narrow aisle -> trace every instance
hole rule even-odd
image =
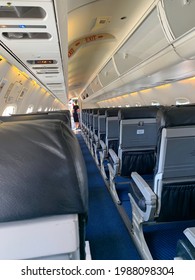
[[[139,260],[140,257],[135,247],[123,222],[113,202],[102,177],[95,163],[93,158],[90,153],[82,137],[80,134],[76,134],[83,154],[87,169],[89,189],[89,215],[86,236],[86,240],[89,241],[92,259],[97,260]]]

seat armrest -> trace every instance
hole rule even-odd
[[[110,162],[110,164],[108,164],[109,171],[110,175],[110,179],[113,180],[116,175],[118,174],[119,170],[119,158],[114,151],[115,150],[109,149],[109,152],[108,150],[111,159]],[[112,169],[111,167],[112,165]]]
[[[95,133],[94,135],[94,142],[93,140],[94,151],[98,151],[96,150],[99,149],[99,140],[97,135]]]
[[[103,164],[104,159],[107,157],[107,147],[103,141],[101,140],[100,139],[99,143],[102,150],[99,152],[100,158],[100,165],[104,165]]]
[[[195,227],[190,227],[192,228],[186,228],[184,231],[184,233],[188,239],[194,247],[195,249]]]
[[[135,215],[139,215],[140,216],[140,220],[145,221],[154,220],[156,210],[157,200],[156,194],[155,194],[151,188],[143,178],[136,172],[132,172],[131,175],[132,178],[135,183],[136,186],[134,187],[137,187],[143,197],[144,203],[145,203],[145,207],[140,207],[137,203],[132,195],[133,194],[129,194],[130,200],[133,208],[135,209],[137,209],[133,211],[138,213]],[[142,209],[145,208],[144,210]]]
[[[97,144],[99,141],[98,137],[95,133],[94,135],[94,139]]]
[[[102,150],[106,150],[107,148],[105,143],[101,140],[100,141],[100,145],[102,149]]]
[[[109,149],[109,155],[110,155],[112,159],[114,164],[119,164],[119,158],[116,153],[115,153],[113,149]]]
[[[94,154],[95,153],[97,153],[97,148],[98,148],[96,143],[92,143],[93,147]]]
[[[131,175],[132,178],[136,185],[137,186],[144,197],[146,202],[146,204],[156,204],[156,196],[154,192],[153,192],[151,188],[143,178],[136,172],[132,172]]]

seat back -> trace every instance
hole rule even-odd
[[[93,125],[93,134],[96,134],[97,136],[98,132],[98,109],[93,109],[92,115],[93,113],[92,117]]]
[[[108,109],[106,112],[106,145],[108,149],[112,149],[117,153],[118,153],[119,137],[119,127],[118,110],[120,109],[114,108],[112,109]]]
[[[105,142],[106,134],[106,108],[102,108],[98,110],[98,139],[103,141],[104,142]]]
[[[8,222],[0,223],[0,237],[3,242],[0,243],[0,260],[42,259],[47,260],[52,259],[56,260],[58,259],[65,260],[80,259],[79,240],[79,226],[78,215],[73,214],[60,215],[37,218],[32,219]]]
[[[159,143],[157,152],[158,154],[156,171],[154,185],[154,191],[158,197],[157,220],[162,221],[184,220],[195,219],[195,107],[191,106],[189,107],[172,107],[161,110],[159,114],[160,116],[162,126],[159,130]]]
[[[21,231],[29,233],[28,251],[31,243],[31,251],[25,257],[36,258],[42,256],[34,254],[35,250],[34,246],[39,246],[43,258],[48,258],[50,253],[52,254],[57,253],[57,245],[53,244],[55,250],[50,250],[50,245],[48,242],[48,250],[45,250],[47,237],[51,241],[51,235],[49,228],[55,232],[54,238],[62,237],[58,229],[51,229],[58,225],[64,232],[64,240],[57,240],[61,244],[65,244],[70,242],[69,238],[71,235],[75,238],[74,245],[70,248],[77,247],[79,252],[79,258],[84,258],[85,252],[84,236],[88,205],[87,174],[81,150],[77,140],[70,127],[60,120],[52,119],[33,120],[12,122],[2,122],[0,125],[0,151],[1,155],[0,170],[1,183],[0,186],[0,232],[1,240],[5,241],[4,251],[1,251],[0,258],[8,258],[9,243],[5,240],[22,240],[19,235]],[[69,252],[65,249],[69,246],[63,245],[65,254]],[[45,241],[43,245],[40,241],[42,240],[45,233]],[[68,224],[71,224],[72,230],[68,231]],[[18,258],[25,256],[19,252]],[[15,252],[13,256],[9,255],[9,258],[15,258]],[[61,217],[64,215],[74,215],[67,217]],[[57,220],[51,218],[57,215]],[[30,234],[32,227],[34,234]],[[75,258],[78,255],[75,251]],[[61,255],[63,251],[58,252]],[[10,237],[7,239],[8,233]],[[62,224],[67,224],[67,227]]]
[[[57,111],[41,112],[26,114],[17,114],[9,116],[0,116],[0,120],[4,122],[7,122],[12,121],[10,122],[17,121],[24,121],[40,119],[58,119],[64,121],[70,128],[71,126],[71,122],[70,111],[68,110],[60,110],[62,111]]]
[[[82,117],[81,121],[82,123],[83,128],[87,130],[89,127],[89,109],[82,109],[81,113]]]
[[[86,109],[82,109],[81,113],[81,117],[80,122],[81,120],[81,125],[82,129],[85,129],[87,125],[87,110]]]
[[[88,112],[89,116],[88,114],[89,126],[89,130],[92,131],[93,129],[93,109],[89,109],[89,114]]]
[[[154,169],[155,163],[155,155],[157,139],[157,132],[156,115],[159,108],[153,107],[137,107],[133,108],[123,108],[119,110],[120,132],[119,145],[118,154],[120,161],[120,172],[121,176],[130,176],[131,172],[135,171],[141,174],[152,174]]]

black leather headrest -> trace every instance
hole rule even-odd
[[[63,122],[59,120],[38,120],[0,123],[0,152],[1,156],[0,165],[0,222],[12,221],[39,217],[51,215],[63,214],[86,213],[88,206],[87,178],[85,165],[78,141],[69,127]]]
[[[122,108],[120,109],[118,114],[119,118],[119,120],[129,119],[148,118],[156,118],[157,110],[158,112],[158,107],[154,106],[150,106],[146,107],[136,107]]]
[[[119,108],[110,108],[106,110],[106,117],[113,117],[118,116],[118,114]]]
[[[98,112],[98,109],[93,109],[92,113],[95,114],[99,113]]]
[[[17,114],[9,116],[0,116],[0,120],[4,122],[15,121],[24,121],[40,119],[58,119],[63,121],[71,127],[71,122],[70,111],[68,110],[63,110],[65,111],[42,112],[26,114]]]
[[[163,107],[158,111],[157,118],[157,122],[159,127],[165,127],[184,126],[195,125],[195,106],[173,106],[169,107]]]
[[[98,115],[105,115],[107,109],[106,108],[102,108],[98,110]]]

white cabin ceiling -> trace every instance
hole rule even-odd
[[[68,41],[69,47],[73,42],[77,43],[82,41],[81,47],[69,58],[68,65],[68,75],[69,97],[79,96],[80,93],[85,89],[87,84],[92,80],[108,59],[113,54],[115,50],[121,43],[135,26],[142,17],[155,1],[153,0],[146,1],[142,0],[137,1],[133,0],[115,0],[79,1],[81,0],[76,1],[68,0]],[[92,35],[102,34],[106,33],[112,35],[113,39],[98,40]],[[83,43],[82,39],[90,41],[90,37],[92,42]]]
[[[195,2],[190,0],[189,4],[175,0],[97,0],[36,0],[32,1],[14,0],[9,2],[2,0],[0,8],[0,38],[2,45],[20,61],[48,90],[62,102],[66,104],[70,98],[81,96],[84,102],[90,102],[90,100],[97,102],[111,96],[115,96],[143,88],[164,83],[170,79],[173,80],[194,74],[194,50],[193,46],[195,42],[194,19],[193,13]],[[193,31],[183,41],[178,39],[179,28],[177,18],[181,13],[185,15],[185,32]],[[163,14],[170,11],[169,20],[173,18],[172,25],[175,31],[166,36],[171,31],[167,27],[166,18]],[[42,65],[27,62],[32,60],[52,61],[56,63],[48,62]],[[154,10],[156,21],[150,16]],[[177,12],[174,19],[172,15],[174,11],[174,6]],[[15,17],[6,16],[6,13],[10,15],[15,13]],[[39,7],[38,13],[34,10]],[[144,23],[143,28],[139,27]],[[150,18],[147,22],[148,14]]]

